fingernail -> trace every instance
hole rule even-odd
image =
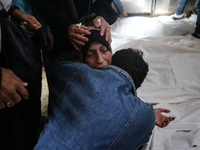
[[[23,86],[28,86],[28,83],[24,82],[23,81]]]
[[[34,27],[37,27],[37,24],[33,24]]]

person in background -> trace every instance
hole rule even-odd
[[[48,72],[48,66],[49,62],[48,57],[48,51],[50,51],[53,49],[54,41],[54,37],[51,31],[51,29],[49,25],[48,25],[46,21],[41,15],[36,7],[35,8],[31,1],[32,0],[12,0],[12,3],[18,7],[19,7],[20,10],[28,14],[35,16],[37,20],[41,23],[42,27],[37,34],[33,35],[31,35],[31,38],[34,43],[36,46],[38,50],[38,53],[42,53],[39,51],[43,50],[42,51],[43,64],[46,72]]]
[[[49,59],[51,62],[53,60],[57,57],[64,52],[68,52],[68,53],[75,49],[79,51],[81,50],[81,48],[88,39],[81,35],[86,34],[90,34],[90,32],[88,31],[86,26],[82,25],[78,29],[76,23],[80,23],[75,20],[74,21],[73,15],[70,9],[69,1],[65,0],[32,0],[32,2],[39,11],[43,17],[51,27],[51,30],[54,36],[54,46],[52,51],[48,53]],[[117,17],[116,13],[114,11],[111,6],[111,4],[112,0],[96,0],[95,3],[92,3],[92,0],[83,0],[85,1],[74,0],[75,8],[76,8],[78,17],[80,18],[86,15],[93,13],[97,14],[96,15],[93,21],[93,25],[96,27],[100,27],[101,31],[101,35],[106,35],[106,40],[110,42],[111,42],[110,31],[110,27],[109,25],[114,23],[116,21]],[[99,21],[97,20],[101,20],[101,25],[99,25]]]
[[[45,19],[43,19],[41,15],[40,15],[38,11],[32,4],[30,0],[12,0],[12,2],[15,6],[19,7],[20,10],[28,14],[35,16],[35,18],[39,21],[42,26],[41,31],[42,37],[47,50],[50,51],[52,50],[54,41],[53,39],[53,35],[52,35],[50,27],[47,23]]]
[[[113,3],[115,7],[116,7],[118,12],[118,16],[121,18],[126,17],[128,16],[126,12],[124,10],[123,6],[121,2],[121,0],[113,0]],[[94,4],[95,1],[96,0],[92,0]]]
[[[197,14],[196,26],[195,31],[192,35],[197,38],[200,39],[200,0],[196,0],[195,6]]]
[[[127,17],[128,16],[126,12],[124,11],[123,4],[122,6],[121,0],[113,0],[113,3],[117,9],[119,13],[118,15],[120,18]]]
[[[184,13],[183,13],[188,0],[179,0],[178,3],[178,5],[175,13],[172,17],[172,19],[177,20],[184,18]]]
[[[172,19],[177,20],[184,18],[184,14],[183,13],[186,5],[188,1],[189,0],[180,0],[178,1],[178,5],[176,11],[177,12],[173,15]],[[192,35],[193,36],[196,38],[200,39],[200,0],[196,0],[195,4],[195,8],[197,13],[197,17],[195,31]]]
[[[4,68],[0,68],[1,72],[1,76],[0,101],[0,121],[1,119],[0,128],[0,149],[9,150],[32,150],[37,141],[38,137],[37,129],[38,125],[39,113],[40,109],[39,105],[40,101],[36,101],[36,95],[40,92],[39,85],[34,84],[35,81],[30,81],[29,83],[25,83],[14,74],[11,70]],[[38,31],[42,27],[41,25],[34,16],[25,13],[18,9],[15,5],[11,4],[11,0],[1,0],[2,3],[6,9],[10,14],[14,18],[19,22],[27,21],[26,27],[28,33],[32,35]]]

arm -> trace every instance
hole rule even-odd
[[[109,42],[110,45],[111,43],[111,38],[110,29],[110,25],[114,23],[117,19],[117,15],[114,10],[113,10],[111,6],[112,0],[96,0],[93,7],[94,11],[95,12],[97,16],[94,20],[93,22],[94,26],[94,27],[98,28],[100,27],[100,31],[101,36],[102,35],[105,35],[105,40]],[[98,21],[96,20],[100,19],[101,21],[101,26],[100,26],[99,25]]]
[[[28,99],[29,97],[29,95],[27,89],[25,88],[28,84],[24,82],[15,75],[11,70],[3,68],[1,68],[1,80],[0,97],[0,109],[4,109],[6,106],[11,107],[18,103],[23,99]]]
[[[86,41],[88,41],[80,34],[89,34],[89,33],[84,27],[80,30],[76,28],[75,29],[76,22],[73,20],[69,6],[67,1],[58,1],[60,2],[53,0],[32,0],[33,4],[38,8],[40,12],[45,18],[50,25],[52,30],[54,34],[58,34],[59,32],[59,36],[64,40],[70,41],[73,46],[78,50],[80,50],[80,47],[83,46]],[[111,6],[111,0],[97,0],[93,6],[90,12],[95,12],[97,16],[98,17],[100,17],[102,25],[101,26],[101,33],[106,35],[106,39],[110,41],[111,43],[110,31],[109,22],[110,24],[114,23],[117,18],[117,15],[114,11]],[[75,1],[76,9],[79,11],[77,12],[80,18],[81,17],[87,14],[85,10],[85,5],[87,5],[83,3],[87,1]],[[95,18],[94,23],[94,27],[99,27],[98,21],[97,20],[98,18]]]
[[[114,23],[117,19],[118,18],[116,13],[113,9],[111,5],[112,1],[113,0],[96,0],[93,7],[94,11],[98,17],[99,16],[100,16],[104,18],[106,22],[110,24],[110,25]]]
[[[38,31],[42,26],[34,16],[28,14],[23,12],[16,7],[13,7],[16,5],[12,4],[10,9],[9,12],[14,18],[20,22],[26,21],[28,23],[25,26],[27,30],[27,32],[30,36],[31,35]]]
[[[102,36],[105,35],[105,40],[109,42],[110,45],[111,43],[111,42],[110,25],[108,24],[111,24],[115,22],[117,18],[117,15],[113,9],[112,10],[111,3],[113,1],[109,0],[96,0],[93,6],[93,10],[96,14],[96,18],[93,20],[93,24],[95,28],[100,28],[100,33]],[[83,45],[89,40],[82,36],[82,34],[86,34],[89,35],[90,33],[86,31],[88,29],[81,26],[82,29],[80,30],[76,29],[75,23],[74,25],[71,25],[68,30],[69,36],[69,38],[72,43],[77,50],[80,50]],[[100,20],[101,24],[100,25],[98,20]],[[84,29],[86,30],[83,30]]]
[[[76,24],[76,22],[72,20],[71,16],[70,15],[70,11],[68,7],[67,9],[67,1],[61,1],[63,0],[58,1],[52,0],[31,0],[32,3],[36,8],[42,16],[45,21],[49,24],[55,41],[55,45],[60,45],[60,47],[64,47],[65,51],[69,50],[71,49],[65,49],[70,47],[72,47],[72,43],[70,43],[70,39],[68,37],[68,30],[71,24]],[[56,51],[60,51],[62,49],[56,49]],[[46,36],[44,32],[43,37]],[[60,4],[63,3],[65,4]]]

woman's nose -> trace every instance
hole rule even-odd
[[[103,59],[102,55],[98,55],[97,58],[97,63],[100,64],[104,62],[104,57]]]

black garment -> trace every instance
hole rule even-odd
[[[29,93],[29,99],[27,100],[22,100],[22,101],[11,108],[7,108],[0,110],[0,149],[5,150],[33,150],[33,148],[37,142],[38,138],[38,134],[39,122],[41,115],[41,79],[42,78],[41,73],[40,73],[37,78],[33,79],[32,81],[28,83],[28,85],[27,89]],[[38,34],[36,34],[36,35],[32,37],[33,42],[39,45],[36,45],[39,54],[41,55],[40,53],[40,49]]]
[[[69,52],[73,50],[74,48],[72,44],[70,42],[68,38],[68,29],[71,24],[75,24],[78,22],[75,22],[72,16],[68,2],[68,0],[32,0],[32,2],[43,16],[45,20],[49,23],[52,32],[54,36],[54,46],[52,52],[49,53],[50,57],[50,61],[51,60],[55,58],[59,55],[64,52]],[[74,0],[74,1],[79,18],[80,18],[93,12],[95,12],[97,17],[98,16],[102,16],[109,24],[113,24],[116,20],[117,19],[117,15],[113,9],[112,10],[111,4],[112,0],[96,0],[94,4],[93,5],[92,0]]]

